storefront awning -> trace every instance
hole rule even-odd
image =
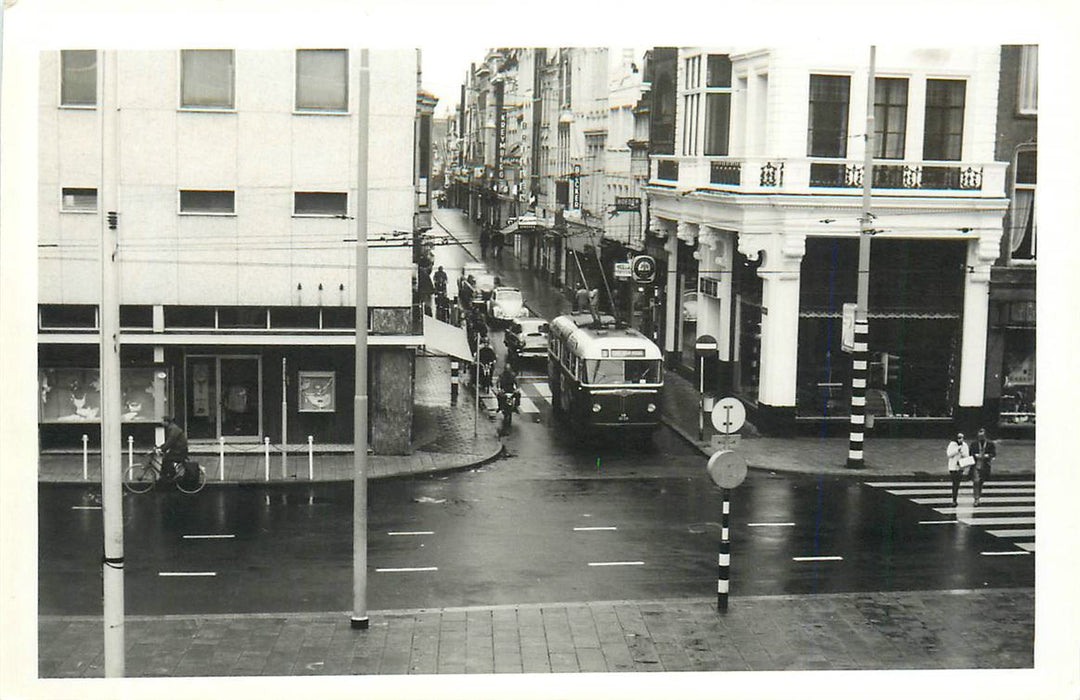
[[[529,215],[525,215],[512,222],[500,231],[505,235],[511,235],[516,233],[533,232],[541,231],[544,227],[539,218]]]
[[[472,355],[466,337],[465,329],[437,320],[430,316],[424,315],[424,344],[429,351],[447,355],[468,361],[472,361]]]

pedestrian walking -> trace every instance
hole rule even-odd
[[[490,240],[490,234],[486,225],[481,228],[480,237],[481,258],[486,258]]]
[[[985,428],[979,428],[976,439],[970,447],[970,454],[974,462],[971,466],[971,476],[973,484],[974,500],[974,505],[979,505],[983,483],[989,479],[992,461],[996,456],[996,444],[988,438]]]
[[[973,462],[970,456],[969,445],[965,442],[963,433],[958,433],[955,439],[949,443],[946,449],[947,459],[947,466],[951,480],[952,490],[952,505],[957,506],[959,487],[963,474],[963,470]]]
[[[491,240],[491,244],[494,258],[497,260],[501,260],[501,253],[505,240],[504,234],[500,230],[496,230],[492,233]]]
[[[589,293],[582,283],[578,283],[574,297],[573,306],[574,313],[577,313],[585,311],[589,303]]]

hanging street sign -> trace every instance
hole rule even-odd
[[[617,279],[629,279],[631,276],[631,264],[628,262],[614,262],[614,277]]]

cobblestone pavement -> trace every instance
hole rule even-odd
[[[198,676],[559,673],[617,672],[1027,668],[1033,666],[1033,592],[1025,588],[974,591],[932,591],[734,598],[726,613],[717,613],[714,600],[628,601],[486,607],[432,610],[372,612],[369,631],[351,630],[349,613],[217,615],[128,618],[125,627],[127,676]],[[39,622],[39,676],[50,678],[86,678],[103,676],[102,619],[89,617],[45,618]]]

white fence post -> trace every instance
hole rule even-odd
[[[128,435],[128,466],[129,468],[133,467],[133,443],[134,441],[133,436]]]
[[[83,476],[84,480],[88,480],[88,437],[87,433],[82,435],[83,449]]]
[[[309,481],[313,481],[313,436],[309,435],[307,438],[308,444],[309,470]]]
[[[224,482],[225,476],[224,466],[225,462],[225,441],[224,437],[219,437],[219,480]]]
[[[265,437],[264,440],[265,469],[265,481],[269,482],[270,464],[270,441],[269,437]]]

